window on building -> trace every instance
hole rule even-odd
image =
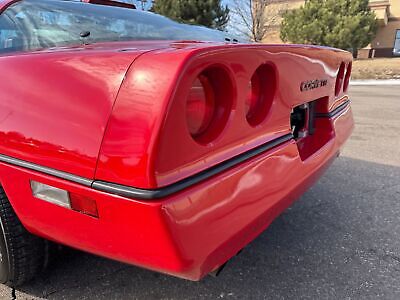
[[[400,56],[400,30],[399,28],[396,32],[395,42],[393,51],[394,55],[399,56]]]

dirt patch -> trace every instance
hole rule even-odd
[[[380,59],[358,60],[354,61],[353,66],[352,79],[400,79],[400,58],[382,58]]]

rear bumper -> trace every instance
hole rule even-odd
[[[66,245],[102,256],[192,280],[198,280],[227,261],[256,237],[283,211],[318,179],[338,154],[340,149],[351,133],[353,126],[351,109],[349,105],[342,113],[331,119],[335,132],[334,137],[305,161],[301,160],[296,143],[292,140],[178,193],[156,201],[138,201],[100,191],[48,175],[5,163],[0,163],[1,182],[17,214],[28,230],[35,234]],[[96,199],[99,215],[97,219],[47,203],[32,197],[29,180],[35,180]]]

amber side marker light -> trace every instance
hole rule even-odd
[[[59,206],[79,212],[83,214],[98,218],[98,212],[96,202],[92,199],[85,196],[75,194],[62,189],[58,188],[32,180],[30,183],[33,196],[39,199]]]

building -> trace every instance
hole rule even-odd
[[[359,56],[364,58],[371,57],[390,57],[394,55],[400,56],[400,0],[370,0],[370,6],[372,10],[374,10],[379,22],[379,28],[376,37],[369,46],[359,51]]]
[[[370,0],[370,6],[377,16],[379,27],[376,37],[369,46],[359,51],[359,58],[378,57],[390,57],[396,55],[400,56],[400,0]],[[282,21],[282,16],[285,11],[298,8],[304,5],[305,0],[273,0],[273,3],[268,6],[267,11],[269,20],[267,24],[268,28],[268,32],[264,42],[269,43],[282,43],[280,36],[280,25]]]
[[[280,26],[282,22],[282,15],[288,10],[300,8],[304,4],[305,0],[271,0],[272,3],[267,6],[267,20],[268,20],[266,25],[268,29],[266,36],[263,42],[273,44],[280,44],[284,42],[280,38]]]

